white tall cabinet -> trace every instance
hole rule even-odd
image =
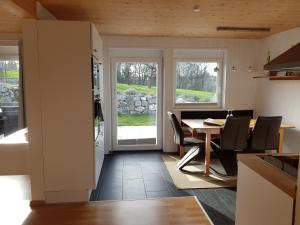
[[[99,136],[96,147],[94,138],[92,80],[92,71],[91,58],[93,54],[101,64],[102,60],[102,41],[93,25],[88,22],[60,21],[43,21],[29,20],[24,23],[23,30],[24,74],[25,105],[28,124],[28,130],[31,165],[32,194],[33,200],[44,200],[48,202],[88,201],[91,189],[96,187],[104,156],[103,133]],[[37,173],[37,169],[43,171]]]

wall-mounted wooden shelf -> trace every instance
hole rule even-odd
[[[269,78],[269,80],[300,80],[300,76],[298,75],[296,76],[274,76]]]

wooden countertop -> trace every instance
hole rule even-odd
[[[26,128],[19,130],[1,139],[0,140],[0,145],[3,144],[28,144],[27,136],[28,130],[29,129]]]
[[[278,168],[270,164],[257,156],[258,155],[265,155],[263,154],[239,154],[237,157],[239,161],[254,171],[274,185],[293,198],[296,199],[297,179],[282,171]],[[289,155],[287,154],[273,154],[278,156],[283,155]]]

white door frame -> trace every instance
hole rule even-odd
[[[163,130],[162,121],[162,95],[163,79],[162,74],[163,76],[162,69],[162,57],[113,57],[111,61],[112,86],[112,151],[127,150],[158,150],[162,149],[162,128]],[[157,131],[157,144],[150,144],[128,145],[118,145],[117,140],[117,90],[116,86],[117,82],[116,75],[116,62],[139,62],[144,63],[142,62],[148,63],[152,62],[158,64],[158,68],[156,81],[157,89],[157,107],[156,111],[157,127],[156,125]]]

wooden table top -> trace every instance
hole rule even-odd
[[[204,124],[204,119],[182,119],[181,121],[185,124],[193,129],[212,129],[221,128],[224,126],[215,126]],[[295,128],[295,126],[286,124],[281,124],[281,127],[279,127],[284,129],[288,128]],[[253,128],[256,122],[256,119],[251,119],[250,123],[250,127]],[[223,124],[225,124],[226,119],[215,119],[219,122]]]

